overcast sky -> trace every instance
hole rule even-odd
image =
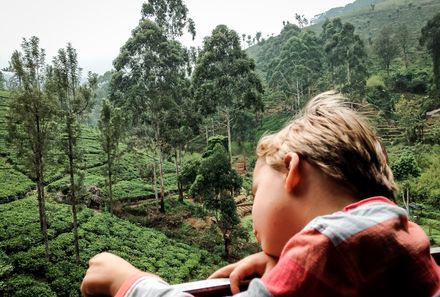
[[[80,66],[86,71],[92,71],[100,74],[112,68],[112,60],[118,55],[120,47],[124,44],[129,37],[132,29],[136,27],[139,19],[142,3],[148,0],[0,0],[0,68],[6,67],[13,51],[20,48],[22,37],[28,38],[34,35],[40,37],[40,46],[47,51],[47,62],[51,61],[58,49],[64,47],[69,41],[77,49]],[[261,31],[263,37],[270,33],[279,34],[284,19],[293,22],[295,13],[304,14],[308,19],[331,8],[346,5],[354,0],[206,0],[185,0],[186,4],[189,10],[189,16],[193,18],[196,24],[197,37],[194,42],[185,41],[186,45],[201,46],[203,37],[208,36],[217,24],[225,24],[240,34],[245,33],[254,36],[257,31]]]

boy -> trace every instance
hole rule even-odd
[[[252,213],[255,235],[262,247],[262,252],[250,256],[237,263],[229,265],[215,272],[211,277],[230,277],[233,294],[238,293],[238,282],[247,276],[258,274],[262,276],[253,280],[242,296],[432,296],[440,291],[440,270],[430,255],[428,238],[417,225],[408,221],[407,213],[388,199],[394,199],[396,188],[391,171],[387,163],[385,152],[376,136],[356,112],[349,108],[340,95],[334,92],[328,92],[317,96],[308,103],[303,112],[278,133],[263,137],[257,147],[258,160],[255,167],[253,179],[254,203]],[[119,257],[103,252],[90,260],[90,267],[84,279],[81,290],[85,296],[105,294],[113,296],[189,296],[174,289],[152,274],[141,272]]]

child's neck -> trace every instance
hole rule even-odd
[[[303,185],[308,188],[301,191],[303,195],[302,199],[304,214],[304,220],[306,224],[316,217],[340,211],[346,206],[357,201],[355,196],[347,187],[342,185],[338,182],[322,173],[322,172],[314,167],[309,165],[311,167],[306,169],[308,172],[307,177],[304,181]]]

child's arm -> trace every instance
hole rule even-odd
[[[118,291],[127,280],[133,277],[144,275],[149,276],[157,277],[156,275],[139,270],[123,259],[110,253],[101,253],[90,259],[88,269],[81,285],[81,291],[84,296],[99,296],[103,295],[110,296],[115,296]]]
[[[257,275],[262,276],[270,271],[277,263],[278,259],[268,255],[263,252],[260,252],[249,256],[243,259],[238,262],[228,265],[218,270],[212,274],[209,278],[214,278],[229,277],[231,286],[231,290],[234,295],[240,292],[239,287],[239,283],[247,277],[257,274]]]

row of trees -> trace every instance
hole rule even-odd
[[[365,97],[366,79],[375,71],[373,66],[377,63],[386,73],[387,77],[390,77],[390,71],[393,60],[400,56],[407,71],[410,64],[410,50],[418,45],[411,45],[409,30],[406,25],[402,25],[397,28],[385,27],[380,31],[372,43],[373,54],[369,60],[367,54],[370,50],[356,33],[353,25],[349,23],[343,23],[339,17],[331,20],[327,19],[322,26],[322,30],[319,35],[305,28],[301,28],[293,24],[285,23],[284,28],[278,36],[261,42],[255,49],[258,66],[263,72],[269,87],[268,92],[272,98],[283,101],[288,109],[293,110],[298,109],[310,95],[331,88],[337,89],[343,92],[352,94],[354,98],[359,97]],[[438,48],[440,15],[436,15],[421,30],[419,41],[420,45],[425,47],[432,58],[433,70],[433,86],[435,90],[439,90],[439,57]],[[416,92],[429,90],[421,86],[414,86]],[[429,78],[425,78],[428,85]]]
[[[191,19],[187,17],[187,10],[182,1],[161,1],[150,1],[143,6],[141,22],[132,32],[132,36],[121,49],[119,56],[114,61],[115,70],[110,85],[110,99],[129,113],[130,125],[135,129],[144,131],[142,145],[155,153],[158,163],[161,209],[164,213],[163,164],[164,154],[175,155],[176,174],[180,175],[181,157],[187,143],[199,133],[201,127],[208,125],[212,116],[224,122],[228,136],[228,150],[231,157],[232,124],[237,123],[236,119],[243,110],[261,111],[263,107],[261,97],[263,90],[262,84],[255,71],[255,64],[240,47],[240,40],[237,33],[223,25],[219,25],[213,30],[212,35],[205,38],[202,49],[197,53],[196,57],[176,40],[187,29],[194,35],[194,27]],[[182,200],[183,196],[180,183],[178,188]],[[164,5],[169,2],[174,5]]]
[[[114,177],[114,165],[122,135],[122,127],[128,126],[136,138],[135,146],[140,151],[153,152],[153,158],[158,164],[160,192],[160,210],[165,213],[164,194],[164,157],[175,156],[176,176],[180,175],[183,154],[187,144],[199,133],[201,127],[209,122],[212,117],[225,123],[227,135],[226,157],[220,157],[222,152],[213,153],[217,162],[231,172],[231,152],[232,126],[238,126],[245,110],[262,111],[263,107],[261,99],[263,88],[261,81],[255,72],[255,64],[241,48],[238,34],[223,25],[218,26],[207,39],[195,59],[194,53],[184,47],[177,39],[186,30],[195,35],[194,23],[187,16],[187,10],[182,1],[160,0],[150,0],[142,6],[141,20],[115,60],[110,86],[109,101],[104,99],[98,125],[107,170],[108,198],[108,208],[111,213],[113,206],[112,186]],[[98,77],[90,72],[86,83],[81,83],[81,71],[79,67],[76,50],[69,44],[58,52],[51,65],[46,65],[44,49],[39,48],[39,38],[33,37],[28,40],[23,39],[22,52],[13,52],[9,69],[14,75],[14,88],[11,96],[8,120],[9,140],[20,149],[19,153],[27,160],[26,166],[37,185],[42,237],[46,247],[46,257],[49,257],[44,187],[46,183],[45,175],[48,163],[54,154],[64,155],[69,182],[69,201],[72,206],[73,227],[76,261],[80,260],[78,239],[77,206],[84,194],[82,164],[82,153],[78,144],[84,118],[92,109]],[[233,193],[239,185],[236,177],[234,188],[226,183],[218,186],[215,194],[220,204],[212,204],[207,197],[214,194],[201,190],[205,188],[200,178],[191,182],[198,185],[192,194],[205,198],[204,203],[217,214],[219,225],[225,239],[225,251],[228,251],[230,227],[238,223],[233,205]],[[178,178],[179,195],[183,200],[183,187]],[[61,152],[55,151],[54,141],[58,141]],[[206,161],[205,170],[210,162]]]
[[[164,157],[174,156],[177,176],[181,176],[182,156],[189,143],[200,134],[201,127],[208,131],[208,126],[214,119],[224,124],[227,137],[228,158],[220,157],[220,153],[215,153],[216,159],[227,161],[230,170],[232,139],[232,127],[241,132],[247,128],[251,118],[263,110],[263,84],[256,72],[254,63],[241,48],[238,34],[224,25],[217,26],[198,52],[186,48],[177,40],[186,30],[194,36],[195,24],[187,15],[187,8],[181,0],[150,0],[142,6],[141,20],[115,60],[110,86],[109,101],[104,101],[98,126],[101,131],[101,140],[106,161],[109,202],[108,208],[112,212],[114,163],[117,156],[123,126],[128,126],[138,139],[135,144],[139,150],[151,152],[158,165],[160,192],[160,210],[165,213],[164,194]],[[80,120],[90,111],[97,83],[97,75],[89,74],[87,83],[81,83],[81,71],[78,65],[76,52],[69,43],[65,49],[60,49],[52,64],[46,66],[44,50],[40,49],[38,38],[23,41],[21,53],[17,51],[12,55],[10,69],[15,75],[15,90],[11,99],[9,122],[10,139],[19,147],[37,184],[41,228],[48,257],[47,228],[44,206],[44,168],[49,157],[50,145],[56,124],[62,128],[62,152],[68,160],[67,169],[70,179],[69,192],[72,208],[76,256],[79,261],[76,207],[82,186],[78,164],[82,161],[78,141],[81,129]],[[367,74],[365,46],[350,24],[335,19],[325,21],[321,35],[287,24],[276,41],[262,43],[259,56],[264,58],[261,65],[272,94],[280,94],[291,110],[299,109],[312,94],[331,87],[346,92],[359,94],[364,90]],[[229,213],[232,208],[209,202],[209,195],[225,201],[232,197],[232,186],[224,182],[224,188],[208,193],[200,183],[200,178],[194,178],[190,183],[194,194],[206,199],[207,205],[218,205],[213,208],[235,221]],[[435,19],[427,25],[421,42],[427,45],[435,60],[437,48],[438,23]],[[179,196],[183,199],[182,179],[178,179]],[[237,132],[237,138],[244,138],[246,133]],[[120,110],[124,110],[125,123]],[[436,80],[439,74],[434,70]]]
[[[39,47],[39,39],[35,36],[28,39],[23,39],[21,52],[17,50],[12,54],[9,70],[14,74],[13,83],[14,88],[9,103],[8,126],[8,140],[17,150],[18,157],[22,160],[29,175],[36,182],[40,219],[40,226],[47,258],[49,254],[47,228],[47,220],[45,208],[45,190],[46,180],[45,175],[54,156],[58,155],[58,159],[67,159],[65,170],[69,177],[69,201],[72,207],[74,246],[76,261],[80,262],[77,213],[78,198],[83,195],[83,176],[79,169],[82,164],[82,153],[78,143],[81,133],[83,119],[93,106],[97,81],[97,75],[92,73],[88,74],[87,82],[81,84],[81,69],[78,64],[77,52],[70,44],[59,50],[51,65],[47,65],[45,59],[45,51]],[[120,113],[105,101],[99,125],[102,141],[103,149],[107,156],[108,175],[111,182],[112,161],[115,157],[122,127]]]

